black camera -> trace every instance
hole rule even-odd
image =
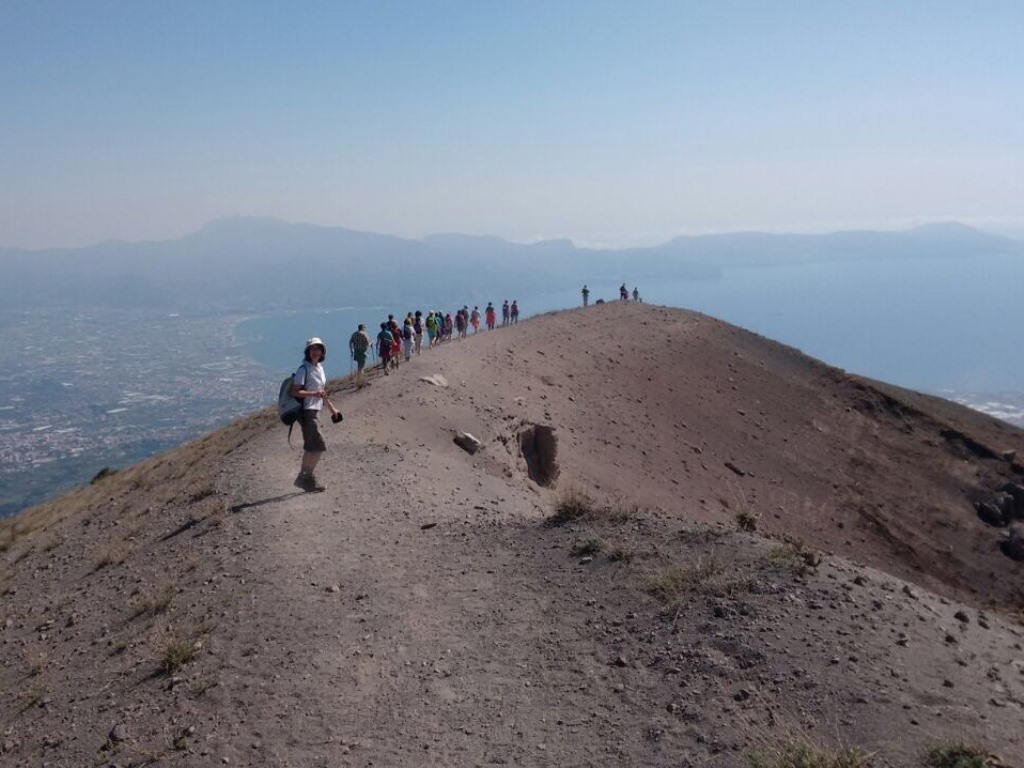
[[[331,419],[332,423],[336,424],[341,422],[343,420],[343,416],[341,412],[337,412],[331,415]]]

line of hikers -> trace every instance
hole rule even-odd
[[[476,305],[471,312],[466,304],[454,314],[433,309],[425,314],[420,310],[409,311],[403,321],[399,322],[394,315],[388,315],[387,321],[381,322],[379,330],[372,341],[363,323],[349,339],[349,348],[357,367],[355,382],[359,388],[364,385],[364,371],[368,354],[372,352],[379,360],[380,369],[388,376],[391,369],[398,369],[402,357],[407,362],[415,355],[421,354],[425,335],[430,348],[455,338],[466,339],[471,326],[473,334],[478,333],[482,320],[488,330],[495,330],[497,322],[496,311],[492,303],[488,303],[482,314]],[[518,302],[505,300],[501,308],[503,327],[518,323],[520,312]]]
[[[488,330],[497,328],[497,312],[490,301],[482,314],[476,305],[471,312],[466,304],[453,315],[432,309],[425,316],[421,310],[409,311],[401,323],[389,314],[387,321],[381,322],[375,340],[371,340],[364,324],[360,324],[349,340],[349,349],[357,368],[355,379],[357,387],[365,386],[364,371],[368,354],[372,351],[379,356],[381,370],[388,376],[391,368],[397,369],[403,356],[406,362],[422,352],[424,334],[430,348],[455,338],[466,339],[470,326],[477,334],[482,320]],[[323,365],[327,352],[326,344],[318,336],[306,340],[303,352],[303,361],[292,378],[286,394],[302,402],[297,421],[301,426],[303,438],[303,453],[299,472],[294,482],[295,486],[306,492],[322,492],[326,488],[313,474],[327,447],[319,423],[319,412],[326,406],[332,414],[332,422],[339,423],[343,416],[330,399],[327,390],[327,377]],[[501,308],[501,327],[518,323],[520,312],[518,302],[505,300]],[[585,284],[581,290],[584,306],[588,306],[590,291]],[[630,300],[624,283],[620,289],[620,300]],[[633,301],[640,301],[638,289],[633,288]]]
[[[357,368],[355,379],[357,387],[365,386],[364,373],[368,353],[379,355],[381,369],[388,376],[391,368],[398,368],[401,356],[408,362],[413,355],[421,354],[424,334],[429,348],[455,338],[466,339],[469,326],[477,334],[482,317],[488,330],[494,330],[497,321],[495,309],[490,301],[482,314],[476,306],[471,312],[467,305],[456,311],[455,316],[433,309],[425,315],[419,310],[409,312],[400,324],[392,314],[381,324],[375,340],[371,340],[365,324],[360,324],[349,340],[349,349]],[[318,336],[306,340],[303,353],[303,361],[291,379],[286,393],[302,403],[296,421],[301,427],[303,439],[303,452],[299,472],[293,485],[306,492],[321,492],[327,489],[315,476],[314,471],[327,447],[319,422],[320,411],[326,406],[330,411],[332,422],[339,423],[343,416],[327,395],[327,376],[322,363],[328,351],[326,345]],[[511,302],[504,300],[502,307],[502,327],[518,323],[520,310],[517,299]]]

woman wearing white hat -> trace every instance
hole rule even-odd
[[[300,420],[303,439],[303,453],[300,471],[294,483],[298,487],[307,492],[319,492],[326,489],[315,479],[314,470],[322,455],[326,450],[326,444],[320,430],[318,416],[325,402],[332,414],[332,420],[336,423],[341,420],[341,414],[327,396],[326,386],[327,380],[322,363],[326,356],[326,347],[320,338],[314,337],[306,341],[304,353],[304,361],[297,370],[293,379],[292,396],[303,401],[303,408]]]

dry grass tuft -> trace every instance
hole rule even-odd
[[[872,755],[857,748],[841,747],[836,750],[824,750],[805,740],[794,740],[786,743],[780,748],[768,748],[756,750],[747,756],[751,768],[869,768],[872,764]]]
[[[601,506],[589,496],[578,488],[570,487],[560,493],[554,512],[547,520],[547,525],[558,526],[573,522],[590,520],[594,521],[598,520],[610,523],[622,523],[635,517],[641,512],[638,506],[629,507]]]
[[[604,551],[607,547],[606,541],[597,536],[591,536],[586,539],[578,542],[574,545],[571,551],[574,556],[581,556],[594,555]]]
[[[153,617],[168,612],[175,593],[173,586],[168,585],[153,595],[145,597],[135,606],[131,615],[131,619],[135,619],[141,617]]]
[[[562,525],[567,523],[584,519],[593,514],[597,507],[596,503],[586,494],[577,488],[571,486],[560,493],[556,506],[554,514],[548,518],[548,523],[552,525]]]
[[[94,564],[94,571],[98,571],[106,567],[123,564],[127,559],[131,552],[124,542],[118,542],[110,544],[102,549],[98,554]]]
[[[21,713],[23,713],[37,706],[44,698],[46,691],[42,685],[33,685],[26,694],[25,700],[21,704],[19,708]]]
[[[1001,759],[979,748],[966,745],[962,743],[954,743],[934,747],[928,753],[925,759],[925,764],[930,768],[1010,768]]]
[[[789,571],[798,576],[803,576],[817,568],[822,562],[822,554],[809,548],[801,541],[788,541],[783,544],[775,546],[769,554],[768,559],[771,564]]]
[[[90,481],[90,485],[94,485],[103,480],[116,474],[117,474],[117,470],[108,466],[103,468],[96,473]]]
[[[159,668],[162,673],[170,675],[177,671],[182,667],[196,658],[198,650],[194,641],[180,639],[172,639],[164,648],[159,658]]]
[[[746,580],[736,578],[734,573],[719,562],[713,552],[711,555],[698,557],[695,563],[671,568],[649,579],[644,590],[657,599],[669,611],[677,610],[696,594],[726,596],[733,595],[746,584]]]
[[[745,532],[755,532],[761,516],[759,513],[751,509],[747,509],[737,512],[735,517],[738,529]]]

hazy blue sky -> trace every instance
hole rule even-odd
[[[31,247],[178,236],[224,215],[255,214],[411,236],[440,231],[489,233],[520,241],[566,236],[587,244],[651,243],[679,234],[742,229],[816,231],[859,226],[890,227],[948,218],[1024,234],[1024,2],[909,0],[708,1],[388,2],[235,2],[167,0],[0,0],[0,245]]]

